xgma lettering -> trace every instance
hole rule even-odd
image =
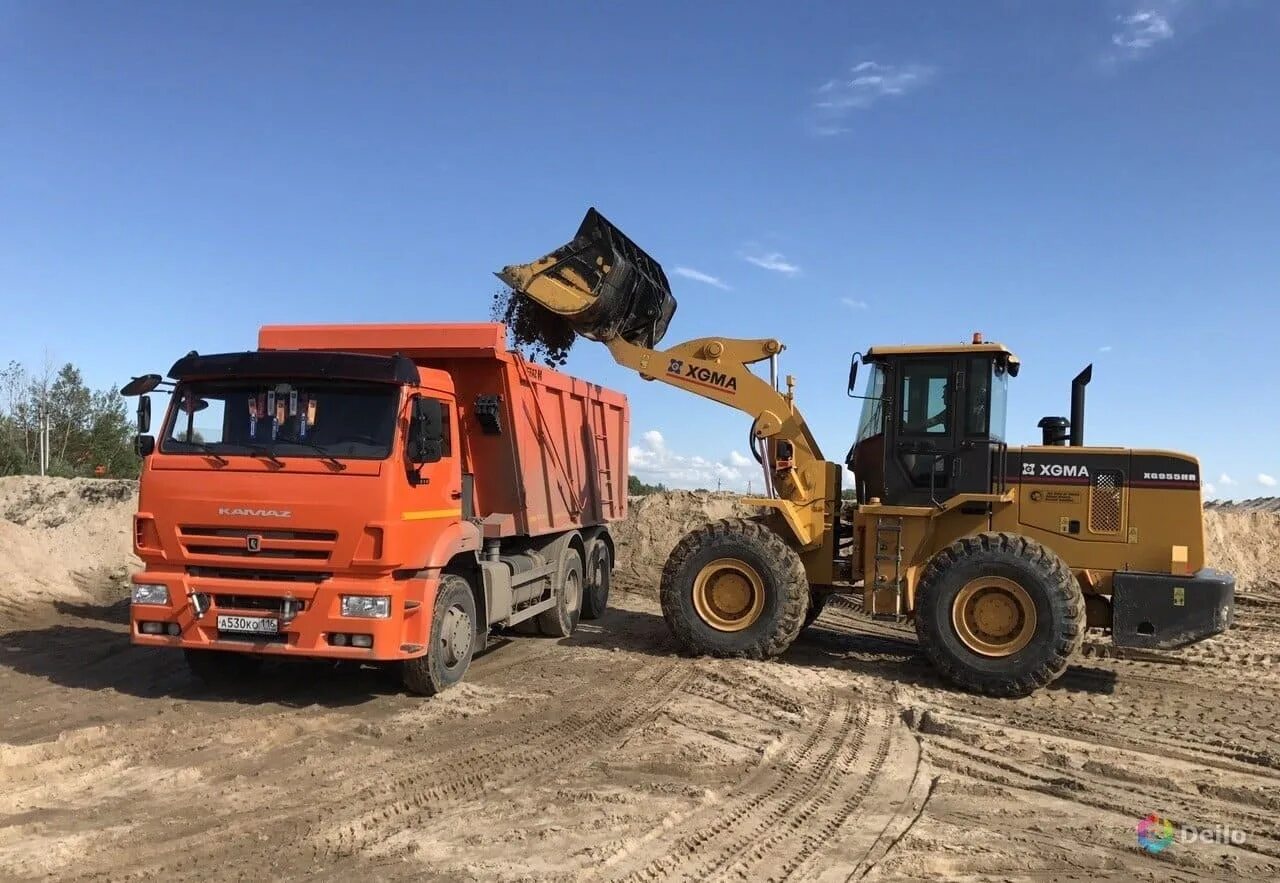
[[[697,364],[686,363],[678,359],[671,359],[668,364],[667,375],[695,381],[703,385],[712,386],[727,392],[736,393],[737,389],[737,378]]]

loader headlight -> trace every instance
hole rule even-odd
[[[132,590],[132,604],[169,605],[169,593],[166,585],[148,584],[134,584]]]
[[[390,598],[382,596],[351,596],[343,595],[341,599],[341,615],[347,617],[372,618],[388,618],[390,614]]]

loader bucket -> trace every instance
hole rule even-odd
[[[573,240],[542,258],[528,264],[507,266],[497,274],[509,287],[564,318],[579,335],[604,342],[617,337],[651,349],[662,339],[677,306],[666,277],[660,265],[592,207],[584,218]]]

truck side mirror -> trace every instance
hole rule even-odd
[[[155,438],[150,435],[140,434],[135,436],[134,443],[134,448],[135,452],[139,457],[144,459],[152,454],[155,449]]]
[[[139,435],[146,434],[150,429],[152,412],[150,396],[144,394],[140,396],[137,407],[136,416],[137,428]]]
[[[855,353],[851,358],[849,373],[848,377],[847,392],[848,396],[855,396],[856,379],[857,379],[859,360],[860,353]]]
[[[444,444],[444,404],[436,399],[418,396],[412,400],[410,425],[407,441],[407,458],[409,462],[418,465],[436,462],[442,459]]]

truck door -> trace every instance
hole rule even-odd
[[[440,458],[417,466],[416,479],[411,476],[410,502],[404,514],[405,520],[428,522],[439,525],[458,521],[462,515],[462,480],[456,403],[451,396],[425,391],[422,397],[440,402],[442,423]]]

